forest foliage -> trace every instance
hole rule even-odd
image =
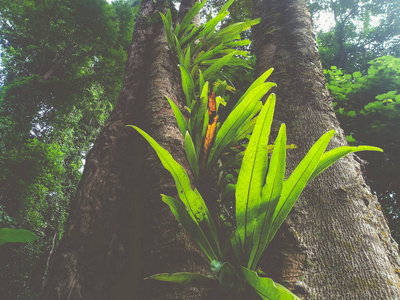
[[[135,14],[140,6],[134,1],[116,1],[110,4],[103,0],[61,1],[18,0],[14,1],[2,0],[0,7],[1,76],[0,107],[0,227],[29,229],[38,237],[37,241],[25,245],[9,244],[2,246],[0,270],[1,278],[0,299],[16,299],[18,295],[22,297],[32,297],[40,291],[42,279],[47,267],[46,263],[49,253],[62,236],[70,202],[73,198],[82,173],[85,156],[105,122],[119,95],[128,50],[130,45]]]

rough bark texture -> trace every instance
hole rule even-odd
[[[399,261],[398,248],[391,236],[388,227],[377,200],[364,181],[359,158],[350,155],[340,161],[311,183],[306,189],[266,254],[264,260],[265,270],[277,280],[305,299],[400,299]],[[257,58],[257,70],[259,74],[271,67],[275,68],[272,79],[277,83],[277,110],[274,123],[285,122],[287,126],[289,144],[294,143],[299,148],[289,152],[288,169],[293,170],[305,153],[318,138],[328,130],[335,129],[338,133],[331,142],[330,147],[335,147],[347,144],[345,137],[335,116],[329,95],[326,88],[306,0],[253,0],[253,17],[262,17],[261,24],[254,29],[255,46]]]
[[[156,139],[162,146],[170,151],[178,162],[187,167],[183,146],[183,140],[165,95],[181,107],[184,96],[181,88],[176,58],[167,48],[163,27],[158,11],[166,12],[166,1],[143,0],[141,10],[136,22],[122,90],[118,103],[87,157],[85,169],[75,198],[72,203],[67,229],[53,260],[47,282],[39,299],[83,299],[87,300],[114,299],[194,299],[203,292],[193,289],[176,288],[172,285],[159,285],[154,281],[143,281],[143,277],[161,272],[188,271],[204,272],[205,259],[177,223],[167,207],[160,199],[160,192],[171,195],[176,193],[172,177],[165,171],[155,153],[133,129],[124,127],[129,124],[138,125]],[[186,5],[193,5],[194,1],[187,1]]]

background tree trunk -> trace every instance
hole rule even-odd
[[[363,178],[359,159],[355,156],[347,156],[310,184],[303,194],[265,256],[265,271],[303,298],[310,299],[400,299],[399,261],[398,248],[391,237],[389,229],[376,198],[370,191]],[[299,149],[289,151],[288,168],[291,172],[314,142],[326,131],[335,129],[338,133],[331,142],[330,147],[345,145],[346,139],[335,116],[330,97],[327,91],[306,0],[253,0],[253,17],[261,17],[261,24],[254,28],[254,35],[258,74],[271,67],[275,68],[272,80],[277,83],[277,110],[275,116],[275,127],[281,122],[287,123],[288,143],[295,143]]]
[[[182,137],[165,95],[182,108],[183,95],[175,56],[169,51],[165,41],[165,34],[158,11],[166,13],[168,1],[143,0],[141,10],[136,22],[122,90],[118,103],[87,157],[85,169],[71,208],[67,229],[54,257],[45,287],[39,299],[96,299],[195,299],[202,292],[196,289],[183,289],[170,285],[158,284],[154,281],[142,282],[144,277],[155,273],[181,271],[202,272],[206,261],[197,248],[178,225],[168,207],[160,199],[161,192],[171,195],[177,193],[171,176],[164,169],[155,153],[133,129],[124,127],[129,124],[137,125],[146,131],[165,148],[170,151],[178,162],[187,167]],[[193,6],[194,1],[185,1],[185,5]]]

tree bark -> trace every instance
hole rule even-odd
[[[183,109],[182,101],[184,97],[180,83],[176,57],[169,50],[166,44],[164,30],[158,11],[166,13],[168,1],[143,0],[133,33],[133,40],[128,58],[123,86],[117,105],[88,155],[83,175],[75,198],[72,202],[67,228],[52,262],[47,283],[39,299],[96,299],[196,299],[203,292],[196,289],[185,289],[171,285],[163,285],[151,280],[143,282],[143,278],[155,273],[180,271],[205,272],[206,260],[174,219],[167,206],[160,199],[159,193],[173,195],[177,192],[172,178],[162,166],[156,154],[134,130],[124,126],[131,124],[141,127],[170,152],[180,164],[187,167],[182,137],[165,95]],[[185,1],[186,5],[193,5],[194,1]]]
[[[400,299],[399,262],[398,248],[392,237],[376,197],[372,195],[362,176],[362,167],[356,156],[349,155],[319,176],[307,187],[264,257],[265,271],[304,299]],[[275,68],[272,80],[277,83],[277,107],[275,115],[275,127],[281,122],[287,123],[288,144],[296,144],[298,148],[288,152],[288,168],[291,172],[314,142],[324,133],[334,128],[338,134],[333,139],[329,147],[337,147],[346,144],[345,136],[335,116],[330,97],[327,91],[306,0],[253,0],[253,17],[261,17],[261,24],[254,28],[254,35],[258,74],[271,67]]]

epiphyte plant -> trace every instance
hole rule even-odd
[[[218,107],[222,103],[225,91],[234,89],[216,77],[221,68],[233,61],[244,65],[246,64],[234,55],[245,55],[245,53],[228,48],[246,44],[248,41],[240,41],[240,32],[259,22],[258,20],[232,25],[216,33],[215,26],[228,14],[227,10],[234,0],[230,0],[223,7],[217,16],[198,28],[190,22],[206,2],[196,3],[179,25],[173,31],[171,12],[161,16],[164,23],[168,46],[177,53],[189,118],[188,122],[177,106],[168,98],[184,140],[185,151],[196,182],[203,176],[209,176],[222,154],[245,137],[250,139],[244,154],[237,181],[235,195],[235,230],[224,244],[220,244],[215,223],[205,202],[196,188],[192,188],[190,180],[184,168],[175,161],[170,153],[164,149],[151,137],[138,127],[129,125],[134,128],[147,140],[157,153],[163,165],[173,176],[180,200],[163,194],[162,199],[170,208],[173,214],[183,227],[195,240],[210,262],[211,275],[206,275],[186,272],[157,274],[148,278],[165,281],[213,288],[218,282],[223,291],[234,291],[244,297],[250,287],[263,299],[298,299],[293,293],[269,278],[260,276],[255,270],[263,253],[288,215],[306,185],[319,174],[335,162],[349,153],[366,150],[373,151],[383,151],[379,148],[367,146],[350,147],[344,146],[325,152],[329,142],[335,133],[333,130],[326,133],[316,142],[290,176],[285,181],[286,155],[286,126],[282,124],[273,147],[268,143],[275,105],[275,95],[271,94],[264,105],[261,100],[275,84],[265,81],[273,70],[268,70],[257,79],[240,99],[222,125],[218,123]],[[211,65],[202,71],[202,65]]]
[[[235,0],[228,1],[214,18],[210,18],[206,23],[197,27],[191,21],[199,12],[206,2],[206,0],[201,3],[197,2],[180,23],[174,29],[170,10],[164,15],[160,13],[164,26],[169,47],[177,56],[181,73],[182,85],[186,100],[186,108],[189,114],[188,122],[176,105],[169,98],[168,100],[174,112],[179,127],[184,138],[186,154],[196,182],[201,180],[203,176],[211,171],[223,153],[228,152],[231,147],[237,144],[251,133],[255,124],[256,117],[262,106],[261,97],[276,84],[265,81],[271,73],[272,69],[262,74],[239,100],[223,124],[221,126],[218,114],[219,107],[226,104],[228,97],[224,94],[235,91],[234,86],[228,85],[221,71],[224,68],[235,66],[250,68],[246,60],[239,57],[248,58],[248,51],[236,50],[236,46],[247,46],[251,41],[241,39],[240,33],[259,23],[259,19],[236,23],[216,31],[216,26],[229,14],[228,9]],[[244,155],[238,155],[239,161]],[[228,168],[228,163],[223,165]]]
[[[165,273],[153,275],[149,278],[165,281],[213,287],[216,281],[225,289],[236,289],[240,286],[239,290],[246,294],[246,283],[253,288],[262,299],[298,299],[294,294],[268,277],[259,277],[256,271],[257,264],[263,253],[288,215],[296,201],[307,184],[323,171],[335,162],[349,153],[366,150],[373,151],[382,151],[379,147],[361,146],[356,147],[344,146],[325,152],[328,144],[336,131],[332,130],[324,134],[311,148],[303,159],[288,178],[284,180],[286,161],[286,129],[285,124],[281,125],[270,160],[268,156],[268,139],[271,127],[275,105],[275,95],[271,94],[260,112],[240,169],[235,195],[236,229],[228,241],[235,255],[235,261],[229,261],[227,252],[222,252],[216,230],[216,226],[202,197],[196,188],[192,188],[187,174],[183,167],[176,162],[168,151],[164,149],[152,138],[142,130],[132,125],[150,144],[155,150],[163,165],[171,174],[175,181],[180,201],[170,196],[162,195],[162,200],[168,204],[173,214],[187,232],[194,238],[201,249],[210,261],[211,275],[207,276],[200,274],[183,272],[179,273]]]

